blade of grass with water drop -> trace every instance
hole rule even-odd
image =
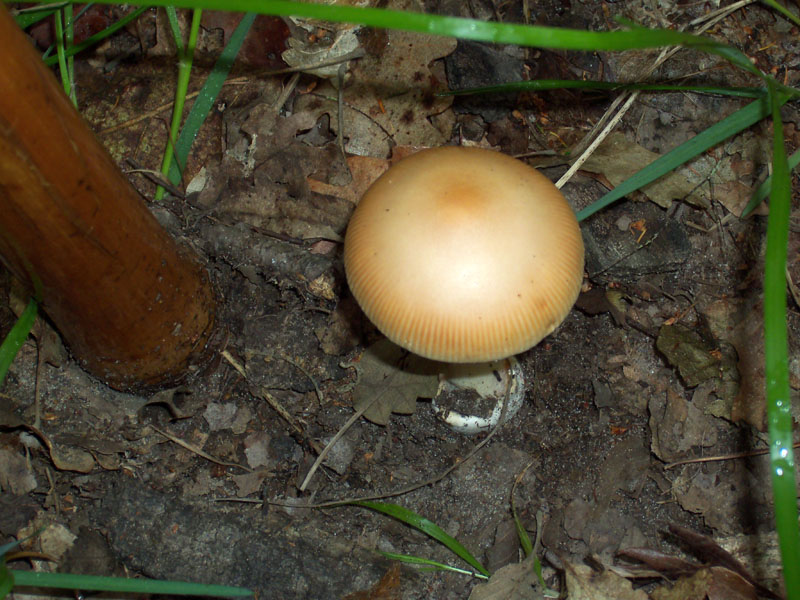
[[[789,381],[786,284],[786,267],[791,200],[790,174],[786,157],[780,112],[780,96],[772,88],[770,95],[773,124],[773,169],[767,233],[764,280],[764,306],[765,370],[767,405],[767,422],[769,435],[775,517],[783,566],[783,576],[789,600],[800,598],[800,533],[798,527],[797,494],[795,478],[793,449],[793,422]]]
[[[488,576],[481,573],[476,573],[475,571],[456,567],[428,559],[423,558],[410,555],[386,552],[381,551],[380,554],[389,559],[412,564],[421,565],[432,568],[423,570],[449,571],[472,576],[481,579],[488,579]]]

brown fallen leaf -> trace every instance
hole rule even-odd
[[[652,600],[758,600],[758,595],[754,587],[738,574],[722,567],[711,567],[701,569],[691,576],[682,578],[671,585],[659,587],[652,592],[651,596]]]
[[[617,554],[617,557],[623,558],[629,561],[642,563],[651,569],[668,577],[676,577],[693,574],[703,567],[702,565],[674,556],[659,551],[646,548],[628,548],[620,550]]]
[[[669,524],[669,531],[687,545],[692,552],[706,563],[714,566],[723,567],[727,570],[737,575],[748,583],[753,589],[758,591],[763,596],[777,600],[779,597],[769,590],[760,585],[739,560],[709,537],[676,524]],[[730,580],[729,576],[726,580]]]
[[[540,600],[544,598],[543,593],[534,569],[534,562],[535,555],[531,554],[523,561],[507,565],[501,568],[492,575],[488,581],[476,585],[470,594],[469,600]]]
[[[415,411],[417,398],[431,398],[436,394],[438,387],[438,369],[436,363],[411,354],[385,338],[369,347],[356,362],[345,365],[355,367],[358,374],[358,380],[353,390],[353,398],[354,408],[359,412],[366,404],[373,403],[363,414],[367,419],[377,424],[386,425],[392,413],[411,414]]]
[[[402,570],[399,564],[395,562],[377,583],[368,590],[358,591],[347,595],[341,600],[400,600],[401,596],[400,583]]]
[[[310,190],[315,193],[344,199],[356,205],[369,186],[381,175],[387,170],[391,163],[386,159],[364,156],[349,156],[346,161],[352,175],[352,181],[345,185],[335,185],[319,181],[311,177],[307,179]]]
[[[568,598],[572,600],[648,600],[648,595],[642,590],[634,590],[630,581],[623,577],[609,570],[598,572],[586,565],[574,564],[565,560],[563,561]]]

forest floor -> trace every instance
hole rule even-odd
[[[534,78],[627,81],[645,79],[659,52],[575,53],[488,45],[406,33],[305,24],[260,17],[185,169],[186,193],[149,204],[160,223],[204,260],[219,295],[218,320],[228,339],[211,366],[179,387],[148,397],[114,391],[81,370],[46,331],[24,345],[5,383],[0,441],[0,532],[6,540],[49,528],[27,544],[60,559],[58,570],[98,574],[123,573],[251,587],[262,598],[543,598],[530,561],[522,561],[511,506],[537,544],[547,583],[572,598],[754,598],[754,589],[728,569],[716,544],[733,554],[759,584],[780,590],[780,563],[772,518],[769,463],[765,453],[761,291],[766,223],[764,208],[748,219],[738,218],[754,187],[769,173],[771,125],[763,121],[581,224],[587,253],[585,291],[563,324],[539,345],[519,356],[526,382],[524,407],[473,455],[470,451],[487,436],[454,433],[434,412],[429,398],[377,424],[362,417],[346,430],[302,492],[301,486],[318,454],[354,413],[353,396],[383,374],[365,367],[364,350],[381,338],[347,291],[340,246],[351,210],[367,186],[394,160],[416,148],[455,144],[494,148],[533,164],[555,182],[566,170],[565,153],[583,139],[617,95],[571,91],[454,98],[435,94],[445,90]],[[175,82],[174,53],[162,18],[155,11],[77,62],[79,108],[122,168],[159,169]],[[651,91],[638,96],[610,136],[562,190],[576,211],[587,206],[642,166],[743,106],[741,98]],[[646,26],[694,29],[715,3],[622,2],[545,0],[532,5],[531,23],[591,30],[610,30],[619,16]],[[740,48],[763,70],[794,86],[800,76],[798,30],[764,5],[749,4],[734,11],[706,33]],[[489,590],[469,575],[399,568],[377,551],[411,554],[466,568],[442,545],[390,518],[357,506],[308,506],[380,495],[429,519],[462,542],[495,576]],[[324,56],[337,33],[352,37],[365,55],[351,62],[342,95],[345,156],[340,150],[336,78],[275,73],[290,39],[302,58]],[[651,80],[736,86],[757,83],[715,57],[682,49],[650,75]],[[408,0],[390,6],[523,23],[523,2],[441,0],[417,6]],[[204,20],[192,90],[236,23],[237,15],[207,13]],[[793,394],[800,387],[799,315],[796,296],[788,301]],[[789,282],[800,281],[800,215],[795,187],[789,250]],[[669,555],[716,568],[685,567],[693,589],[670,587]],[[800,147],[800,115],[793,104],[783,110],[788,152]],[[50,448],[14,426],[15,418],[31,424],[37,398]],[[647,568],[618,554],[637,547],[660,552]],[[136,171],[129,177],[145,198],[153,198],[154,185]],[[0,315],[0,333],[6,333],[14,319],[10,302]],[[393,394],[414,394],[398,382]],[[395,495],[418,481],[427,485]],[[113,18],[107,7],[96,18]]]

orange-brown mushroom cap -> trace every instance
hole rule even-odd
[[[419,355],[447,362],[474,362],[494,360],[517,354],[537,344],[563,321],[577,298],[582,282],[584,258],[583,242],[575,215],[559,190],[542,174],[522,162],[497,152],[473,148],[444,147],[422,151],[400,161],[373,183],[355,209],[347,230],[344,247],[344,263],[350,290],[369,319],[393,342]]]

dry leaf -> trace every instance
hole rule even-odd
[[[651,596],[653,600],[757,600],[758,596],[754,587],[739,575],[722,567],[712,567],[700,570],[692,576],[680,579],[671,586],[663,586],[654,590]]]
[[[415,411],[417,398],[431,398],[436,394],[438,387],[438,369],[436,363],[411,354],[388,340],[384,339],[374,344],[364,351],[359,361],[345,366],[354,366],[358,373],[358,380],[353,390],[353,402],[356,410],[360,410],[369,403],[373,403],[364,414],[367,419],[377,424],[384,425],[388,423],[391,413],[411,414]]]
[[[374,586],[367,590],[355,592],[344,597],[342,600],[400,600],[401,596],[400,581],[402,572],[399,564],[395,563]]]
[[[355,205],[373,182],[389,168],[391,162],[387,159],[356,155],[347,157],[347,164],[352,176],[352,181],[345,185],[334,185],[318,181],[312,178],[308,178],[308,183],[312,192],[324,195],[337,197],[347,200]]]
[[[661,156],[657,153],[652,152],[629,140],[624,134],[616,132],[609,135],[583,165],[584,170],[603,174],[612,185],[616,186]],[[702,206],[708,205],[708,199],[693,192],[697,186],[679,170],[675,170],[641,189],[656,204],[665,208],[671,206],[672,201],[683,199]]]
[[[578,565],[563,561],[569,600],[648,600],[647,594],[642,590],[634,590],[631,583],[626,579],[608,570],[598,573],[585,565]]]
[[[530,554],[524,561],[508,565],[495,572],[487,582],[476,585],[469,596],[469,600],[541,600],[544,596],[534,569],[534,554]]]

